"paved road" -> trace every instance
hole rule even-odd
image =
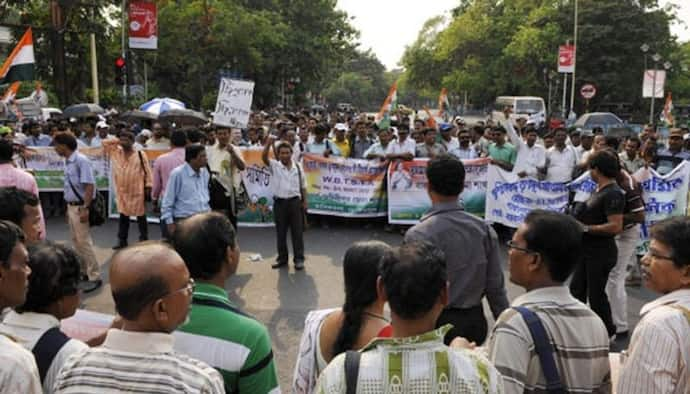
[[[372,240],[381,240],[392,245],[398,245],[402,239],[401,235],[382,232],[382,223],[370,228],[364,226],[372,220],[350,220],[332,219],[330,229],[312,228],[305,235],[307,258],[306,271],[296,272],[292,268],[278,271],[270,269],[270,264],[275,258],[275,241],[273,228],[240,228],[239,239],[242,255],[237,274],[225,284],[233,302],[266,324],[271,334],[281,385],[285,390],[289,386],[304,319],[309,310],[341,305],[343,301],[343,290],[341,261],[348,246],[357,241]],[[113,220],[93,230],[94,241],[97,247],[96,252],[99,261],[108,261],[112,253],[111,247],[116,242],[117,223]],[[84,308],[105,313],[115,313],[107,281],[103,288],[84,299]],[[655,296],[646,290],[629,288],[629,314],[632,324],[637,322],[637,313],[642,305]],[[48,222],[48,233],[50,238],[57,241],[67,241],[69,237],[68,228],[61,218],[51,218]],[[510,300],[523,293],[522,289],[507,283]],[[160,235],[157,225],[150,225],[151,238],[155,239]],[[130,240],[134,241],[138,235],[135,226],[130,226]],[[254,262],[249,259],[259,253],[263,260]],[[107,280],[107,263],[103,268],[104,276]]]

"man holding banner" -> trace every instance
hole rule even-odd
[[[276,149],[274,145],[275,136],[271,135],[267,138],[262,155],[262,161],[269,169],[272,175],[271,182],[273,186],[274,203],[273,210],[276,229],[278,257],[272,268],[277,269],[287,265],[289,258],[286,237],[289,228],[291,235],[294,257],[294,265],[296,270],[304,270],[304,244],[303,237],[305,214],[307,208],[306,191],[306,184],[303,171],[300,164],[292,160],[292,147],[289,143],[281,142]],[[269,159],[269,151],[270,147],[274,147],[274,153],[278,160]]]
[[[482,305],[482,298],[486,294],[494,319],[509,306],[506,292],[497,235],[493,229],[479,217],[466,213],[458,201],[459,195],[463,192],[465,177],[465,169],[461,161],[447,155],[443,155],[428,162],[426,173],[428,181],[427,192],[433,204],[431,209],[421,218],[419,223],[407,231],[403,242],[427,241],[442,249],[447,259],[447,271],[450,289],[448,304],[437,321],[437,328],[451,322],[454,327],[445,336],[446,344],[458,335],[478,344],[483,343],[487,334],[487,324]]]

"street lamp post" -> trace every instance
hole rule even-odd
[[[654,61],[653,79],[652,88],[652,94],[650,110],[650,116],[649,123],[652,124],[654,123],[654,110],[656,91],[656,82],[658,62],[661,60],[661,56],[657,53],[652,56],[652,58]]]

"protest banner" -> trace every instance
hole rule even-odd
[[[512,228],[516,228],[523,222],[526,215],[534,209],[543,209],[561,212],[566,210],[568,203],[569,191],[567,183],[541,181],[531,178],[519,178],[517,174],[505,171],[494,165],[490,165],[488,171],[488,186],[486,196],[486,221],[499,223]]]
[[[386,215],[387,204],[386,191],[384,180],[388,163],[377,160],[366,160],[331,157],[327,158],[320,155],[304,154],[302,160],[305,180],[307,187],[308,213],[315,214],[348,217],[377,217]]]
[[[416,159],[409,161],[396,161],[391,164],[388,171],[388,215],[389,223],[396,224],[416,224],[424,213],[431,208],[431,202],[427,193],[427,185],[426,170],[428,159]],[[472,160],[463,160],[466,174],[463,192],[460,196],[460,200],[466,212],[480,216],[484,216],[485,206],[485,198],[487,183],[488,159],[474,159]]]
[[[213,124],[235,128],[246,128],[249,120],[253,95],[254,86],[254,82],[227,78],[221,78],[215,111],[213,115]]]
[[[64,183],[65,159],[57,154],[54,148],[50,147],[30,147],[27,151],[26,157],[23,163],[26,168],[32,171],[36,179],[39,190],[43,192],[63,191]],[[91,161],[98,190],[107,190],[109,183],[109,170],[110,168],[108,160],[104,157],[102,148],[79,148],[79,152],[85,155]]]
[[[242,173],[242,179],[246,190],[249,197],[249,201],[246,208],[241,210],[237,213],[238,221],[238,225],[245,227],[262,227],[274,225],[273,216],[273,196],[271,186],[271,172],[263,163],[261,157],[263,148],[242,148],[241,151],[246,168]]]

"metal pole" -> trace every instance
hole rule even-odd
[[[95,33],[90,33],[91,65],[91,73],[92,81],[93,97],[93,101],[95,104],[99,104],[99,94],[98,71],[97,59],[96,48],[96,44]]]
[[[564,73],[563,86],[562,108],[562,112],[564,120],[566,120],[567,119],[566,108],[567,86],[567,73]]]
[[[576,78],[576,73],[577,55],[578,47],[577,49],[578,33],[578,0],[575,0],[574,23],[574,51],[573,64],[572,83],[570,101],[570,111],[574,113],[574,102],[576,83],[575,84]]]
[[[552,105],[551,106],[552,94],[552,79],[550,75],[548,78],[548,91],[547,110],[547,117],[550,114]]]
[[[148,100],[148,78],[147,63],[148,62],[144,61],[144,99],[147,100]]]
[[[122,8],[121,6],[122,11],[121,30],[121,56],[125,61],[126,67],[130,67],[127,63],[126,49],[125,45],[126,35],[125,28],[126,30],[126,0],[122,0]],[[127,101],[127,85],[129,82],[127,79],[127,73],[125,73],[124,79],[125,85],[124,83],[122,93],[123,97],[123,101],[126,105]]]
[[[653,76],[652,93],[649,123],[654,125],[654,108],[656,92],[656,78],[657,68],[657,64],[655,61],[654,66]]]

